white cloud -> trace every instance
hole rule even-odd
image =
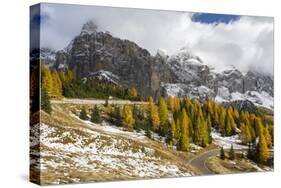
[[[184,12],[131,9],[103,7],[51,4],[43,4],[41,10],[48,16],[48,20],[42,24],[41,35],[41,45],[59,49],[63,48],[79,33],[82,26],[88,20],[94,20],[100,29],[109,31],[115,36],[125,39],[132,40],[142,47],[148,49],[152,54],[156,53],[157,49],[165,49],[170,55],[176,52],[182,47],[188,45],[190,49],[206,63],[217,68],[222,68],[233,65],[244,71],[253,68],[263,72],[273,74],[273,19],[264,17],[255,17],[243,16],[237,21],[228,24],[222,23],[215,25],[198,23],[191,20],[192,14]]]

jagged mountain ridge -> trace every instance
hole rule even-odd
[[[99,31],[97,27],[91,22],[87,22],[83,27],[80,35],[76,36],[69,46],[68,44],[67,50],[57,51],[55,68],[66,67],[70,68],[78,78],[88,77],[101,70],[107,71],[119,77],[119,84],[124,85],[127,87],[136,87],[141,94],[145,96],[151,95],[155,97],[160,96],[160,85],[161,81],[167,82],[171,82],[175,79],[173,73],[165,63],[159,58],[152,56],[147,50],[140,47],[135,43],[128,40],[124,40],[114,37],[108,32]]]
[[[54,56],[52,55],[52,62],[48,65],[59,70],[71,69],[78,78],[86,78],[94,75],[98,75],[101,70],[118,77],[114,82],[127,87],[136,87],[141,95],[157,97],[161,95],[171,95],[186,96],[203,100],[211,98],[219,102],[228,102],[238,100],[248,100],[252,102],[256,105],[273,108],[273,77],[259,73],[250,71],[244,74],[234,67],[232,69],[221,72],[216,72],[206,64],[197,56],[193,54],[189,48],[183,48],[177,53],[169,57],[162,51],[158,51],[156,55],[152,56],[146,49],[140,47],[134,42],[127,40],[123,40],[113,36],[108,32],[100,31],[94,22],[90,21],[83,26],[80,34],[74,38],[66,48],[57,52],[55,56],[55,63],[53,63]],[[270,98],[265,102],[268,104],[263,104],[264,97]]]
[[[234,67],[220,72],[211,68],[207,65],[198,57],[192,54],[189,49],[183,48],[176,54],[167,59],[167,63],[175,73],[177,76],[176,82],[172,83],[162,83],[162,94],[168,95],[187,96],[191,98],[195,98],[203,101],[207,99],[213,99],[220,103],[223,103],[237,101],[250,101],[257,106],[262,106],[268,108],[273,109],[273,97],[274,93],[273,82],[273,76],[263,74],[251,71],[243,73]]]

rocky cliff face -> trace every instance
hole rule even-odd
[[[183,48],[176,54],[168,58],[167,59],[167,63],[176,76],[176,81],[172,83],[162,83],[162,94],[167,95],[187,96],[191,98],[195,98],[201,100],[212,99],[223,103],[229,102],[243,100],[241,101],[247,100],[259,106],[262,106],[273,109],[273,99],[274,91],[273,76],[263,74],[251,71],[243,74],[243,73],[234,67],[228,70],[222,72],[218,72],[215,70],[210,68],[198,57],[192,54],[189,49]]]
[[[173,75],[169,68],[161,58],[151,56],[147,50],[140,47],[136,44],[128,40],[124,40],[114,37],[109,32],[101,32],[93,22],[88,22],[83,27],[80,34],[76,37],[64,51],[59,51],[57,54],[56,69],[67,67],[71,69],[78,78],[82,78],[87,77],[101,70],[107,71],[119,77],[118,83],[127,87],[136,87],[140,93],[146,96],[152,95],[153,96],[160,95],[159,90],[161,81],[168,82],[173,82]]]
[[[207,65],[197,56],[193,54],[189,48],[183,48],[177,53],[169,57],[160,49],[154,57],[147,50],[140,47],[134,42],[114,37],[108,32],[99,31],[98,27],[91,21],[83,25],[80,34],[73,39],[66,48],[55,53],[51,50],[43,50],[42,60],[47,64],[59,70],[71,69],[78,78],[100,77],[105,78],[110,78],[114,83],[122,85],[126,87],[136,87],[141,95],[148,96],[152,96],[157,97],[161,95],[169,95],[186,96],[200,100],[213,99],[219,102],[229,102],[237,100],[248,100],[257,105],[273,108],[273,77],[250,71],[247,73],[242,73],[234,67],[228,70],[222,72],[218,72]]]

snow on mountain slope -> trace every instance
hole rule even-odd
[[[273,110],[274,106],[274,98],[268,94],[269,93],[263,91],[260,93],[256,91],[248,91],[243,94],[238,92],[229,93],[229,91],[225,88],[220,88],[220,89],[217,96],[215,97],[215,101],[219,103],[227,102],[240,101],[246,101],[246,100],[250,101],[254,104],[259,107],[265,107]]]
[[[89,78],[94,79],[98,79],[100,81],[108,82],[118,85],[119,76],[116,75],[109,71],[102,70],[98,70],[100,71],[90,73],[88,77]]]
[[[167,62],[171,69],[174,71],[178,78],[180,82],[190,82],[197,79],[200,79],[200,72],[203,72],[207,67],[201,60],[199,57],[195,56],[191,53],[190,49],[186,48],[182,48],[179,52],[173,55],[167,59]]]
[[[233,66],[226,67],[223,71],[219,71],[206,65],[200,58],[193,54],[189,48],[182,48],[179,52],[168,58],[167,62],[170,67],[178,78],[177,82],[171,83],[162,83],[161,86],[162,90],[165,95],[178,96],[180,97],[185,96],[203,101],[207,99],[211,99],[221,103],[247,100],[252,102],[257,106],[273,109],[274,106],[273,101],[273,77],[270,76],[252,72],[244,73],[240,71]]]
[[[215,144],[221,147],[224,147],[224,149],[230,149],[232,144],[233,146],[233,148],[236,149],[246,149],[249,147],[241,144],[241,141],[238,134],[231,136],[226,137],[222,137],[220,133],[217,132],[213,129],[211,133],[213,141]]]
[[[181,96],[185,94],[183,93],[185,93],[183,88],[185,87],[185,84],[182,84],[178,83],[180,84],[166,83],[162,83],[161,87],[165,90],[164,92],[169,96]]]

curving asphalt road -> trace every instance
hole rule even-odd
[[[189,164],[195,167],[199,170],[201,171],[202,175],[207,175],[216,174],[208,169],[210,168],[208,168],[206,163],[208,158],[210,158],[210,157],[218,155],[219,151],[219,149],[213,149],[215,150],[211,150],[203,153],[196,157],[192,159],[188,162]]]

